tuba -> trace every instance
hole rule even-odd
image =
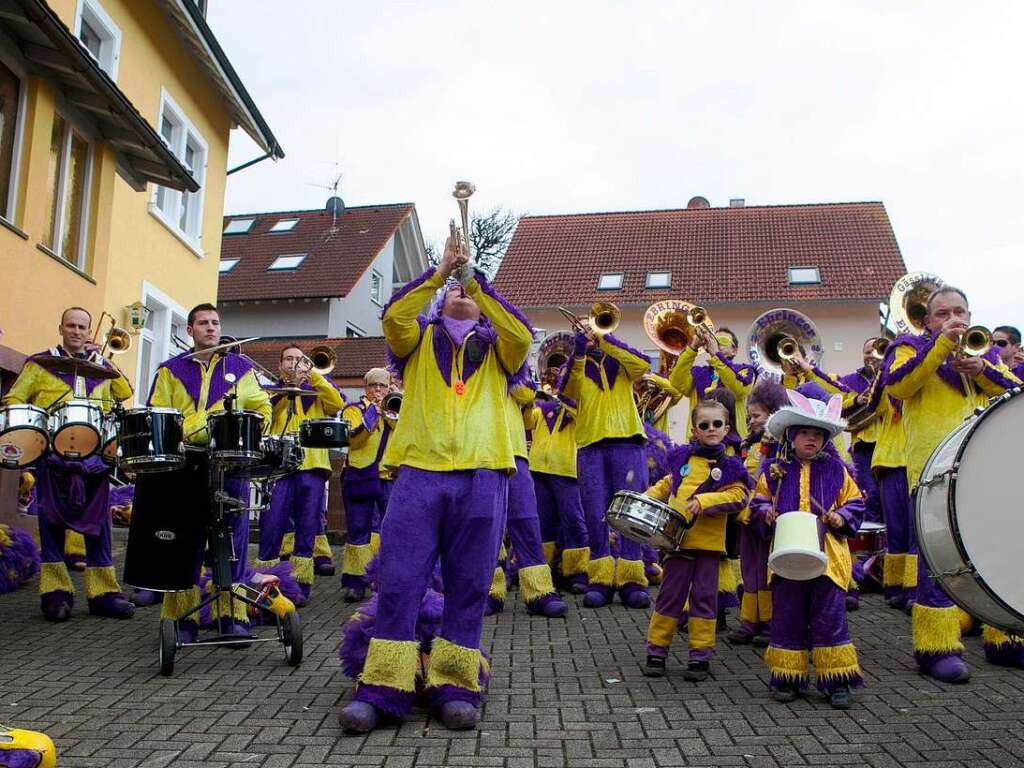
[[[696,332],[697,325],[705,325],[714,330],[707,312],[704,308],[679,300],[664,300],[651,305],[644,314],[643,324],[646,334],[660,350],[677,357],[689,346]]]
[[[907,273],[897,281],[891,291],[888,302],[888,317],[897,335],[922,335],[926,328],[927,303],[931,294],[944,284],[943,280],[934,274],[926,272]]]
[[[550,369],[558,369],[573,358],[574,339],[572,334],[566,331],[558,331],[546,336],[539,346],[537,357],[537,370],[543,375]]]
[[[783,375],[782,362],[792,359],[799,353],[813,365],[819,364],[824,355],[822,340],[814,323],[803,313],[792,309],[778,308],[764,313],[754,320],[748,334],[748,354],[752,364],[758,371],[770,377],[778,379]]]

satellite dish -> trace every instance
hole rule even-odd
[[[332,196],[327,200],[325,208],[327,213],[336,218],[340,216],[344,213],[345,207],[344,201],[339,196]]]
[[[688,201],[687,206],[688,209],[706,209],[711,207],[709,202],[704,196],[694,196]]]

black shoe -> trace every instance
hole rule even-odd
[[[728,627],[727,621],[728,611],[725,609],[723,609],[718,612],[716,626],[716,632],[721,631],[725,631]]]
[[[766,635],[761,634],[757,634],[752,638],[751,642],[754,647],[763,648],[767,648],[770,643],[770,637]]]
[[[795,687],[785,686],[780,686],[773,691],[772,694],[775,701],[782,703],[789,703],[795,701],[798,696],[798,691]]]
[[[649,677],[663,677],[666,673],[666,661],[663,657],[647,655],[646,663],[642,670],[643,675]]]
[[[701,682],[707,679],[710,673],[710,664],[706,661],[690,661],[683,675],[684,679],[691,682]]]
[[[843,710],[849,709],[851,704],[850,697],[850,689],[846,686],[842,686],[833,691],[830,696],[830,704],[832,708]]]
[[[750,644],[753,638],[752,634],[742,628],[729,632],[726,638],[729,643],[735,645],[743,645]]]

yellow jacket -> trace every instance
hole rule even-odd
[[[268,393],[262,389],[251,364],[238,354],[218,355],[211,366],[195,358],[185,358],[184,353],[163,363],[158,369],[149,400],[151,406],[178,409],[184,417],[183,428],[187,444],[204,445],[210,441],[206,428],[208,414],[224,410],[224,397],[232,393],[237,394],[235,409],[255,411],[263,417],[263,432],[267,434],[271,425],[272,410]]]
[[[480,325],[463,342],[462,347],[454,348],[441,325],[422,322],[417,317],[444,282],[433,268],[393,297],[383,313],[383,331],[392,354],[401,361],[405,393],[400,418],[384,453],[382,463],[387,469],[406,465],[436,472],[481,468],[515,471],[512,430],[523,431],[522,416],[512,418],[508,403],[508,378],[518,370],[528,355],[533,332],[525,319],[477,276],[466,288],[492,326],[497,339],[486,347],[475,371],[463,380],[461,375],[472,362],[466,355],[468,344],[480,350]],[[451,358],[446,361],[451,381],[446,379],[436,359],[435,340],[441,336],[440,350]]]
[[[861,407],[856,403],[859,393],[837,376],[815,369],[808,379],[818,384],[829,394],[840,394],[843,398],[843,412],[848,414]],[[879,410],[879,417],[875,419],[863,429],[855,433],[851,433],[851,444],[855,445],[859,442],[877,443],[883,428],[883,423],[880,406]],[[870,383],[865,391],[870,394],[872,387]],[[860,375],[859,371],[852,375]]]
[[[527,411],[527,424],[532,434],[532,442],[529,455],[529,464],[531,471],[577,479],[577,447],[575,435],[576,428],[575,424],[576,408],[565,400],[561,400],[557,403],[536,405]]]
[[[271,433],[297,432],[301,423],[308,420],[335,416],[344,403],[340,393],[331,382],[315,371],[311,371],[309,381],[314,396],[307,411],[304,403],[311,398],[303,396],[295,399],[295,414],[288,416],[289,404],[288,398],[280,397],[273,405]],[[324,449],[305,448],[301,470],[323,469],[330,473],[331,469],[328,451]]]
[[[906,448],[906,436],[901,411],[902,403],[893,404],[887,389],[882,395],[877,409],[878,417],[876,422],[879,426],[874,451],[872,455],[872,468],[905,468],[907,463]]]
[[[578,403],[576,437],[579,449],[605,439],[616,438],[644,437],[645,432],[633,398],[633,382],[647,372],[650,364],[648,359],[640,353],[614,340],[598,335],[598,344],[603,353],[617,363],[619,368],[613,384],[609,382],[605,362],[598,364],[590,357],[578,357],[574,359],[563,393]],[[600,378],[600,385],[592,379],[591,374]]]
[[[734,482],[714,491],[694,494],[710,478],[712,466],[707,459],[693,454],[688,459],[689,473],[683,477],[675,493],[671,495],[672,475],[667,475],[647,490],[646,495],[667,503],[688,521],[695,518],[686,508],[690,500],[695,499],[700,503],[701,510],[691,528],[686,531],[679,549],[716,552],[726,554],[726,529],[728,514],[741,512],[746,506],[748,499],[748,488],[743,482]]]
[[[350,442],[347,463],[348,470],[366,469],[379,462],[383,451],[391,434],[392,429],[387,421],[379,404],[374,404],[364,395],[358,402],[346,405],[342,412],[342,418],[350,425]],[[372,428],[368,429],[365,415],[366,409],[372,405],[376,408],[376,418],[373,422]],[[389,479],[390,474],[378,466],[378,476]],[[347,475],[350,479],[354,475],[350,470]]]
[[[82,377],[76,377],[77,381],[72,381],[70,376],[62,378],[44,369],[29,358],[15,381],[3,399],[3,404],[27,404],[36,406],[47,410],[59,400],[72,399],[75,395],[69,394],[69,390],[79,392],[83,397],[73,399],[94,399],[104,412],[109,412],[112,406],[111,400],[124,401],[132,396],[131,386],[123,376],[113,379],[92,382],[92,386],[87,388],[86,380]],[[61,347],[57,347],[39,354],[55,354],[59,356],[68,356]],[[104,360],[105,367],[112,367]]]
[[[735,398],[736,419],[738,423],[733,426],[741,437],[746,437],[746,399],[754,384],[756,377],[754,370],[751,366],[728,362],[718,355],[708,355],[708,366],[694,366],[698,351],[688,347],[679,356],[670,374],[669,381],[682,395],[688,398],[689,408],[686,434],[689,439],[692,432],[692,414],[698,403],[721,385],[730,391]]]

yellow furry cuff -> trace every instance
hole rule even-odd
[[[9,526],[0,524],[0,546],[6,547],[10,547],[12,543]]]
[[[290,556],[294,550],[295,538],[294,532],[284,533],[280,554],[282,558],[290,557]]]
[[[232,597],[230,592],[220,594],[217,599],[211,606],[211,615],[214,619],[219,618],[231,618],[237,621],[248,622],[248,608],[247,604],[238,599]]]
[[[758,591],[757,596],[759,617],[762,622],[770,622],[772,615],[772,596],[770,591]]]
[[[615,572],[615,564],[614,560],[610,555],[596,559],[590,559],[588,566],[588,577],[589,583],[593,585],[612,586]]]
[[[650,619],[647,637],[648,644],[654,645],[665,648],[669,647],[675,634],[678,623],[677,619],[654,612],[653,612]]]
[[[200,602],[198,585],[187,591],[165,593],[161,610],[161,618],[167,618],[177,620],[181,619],[184,615],[195,608]],[[188,618],[193,621],[198,621],[198,615],[193,615]]]
[[[253,563],[253,569],[256,571],[266,571],[271,569],[280,564],[280,560],[275,558],[271,560],[264,560],[256,559]]]
[[[545,561],[550,567],[554,562],[556,550],[556,543],[552,541],[546,541],[542,543]]]
[[[912,589],[917,587],[918,583],[918,555],[912,554],[906,555],[904,577],[903,586],[907,589]]]
[[[1019,645],[1024,644],[1024,637],[1017,635],[1012,635],[990,626],[983,624],[982,636],[985,644],[994,646],[1000,648],[1012,645]]]
[[[65,554],[73,556],[79,556],[83,557],[86,555],[85,540],[83,534],[68,528],[65,533]]]
[[[756,623],[760,622],[758,610],[758,595],[746,592],[745,591],[741,598],[740,617],[741,621],[752,623]]]
[[[479,681],[482,657],[479,649],[462,647],[437,636],[433,641],[426,683],[428,687],[450,685],[474,692],[480,691]]]
[[[519,569],[518,574],[520,592],[525,602],[530,602],[536,599],[555,592],[550,568],[546,563]]]
[[[314,548],[313,553],[314,557],[323,557],[332,558],[333,554],[327,537],[325,534],[319,534],[314,537]],[[373,534],[371,534],[371,546],[372,544],[372,538]]]
[[[927,607],[915,602],[912,612],[913,647],[915,651],[929,653],[946,653],[962,651],[964,647],[960,641],[960,631],[959,610],[956,606],[946,607]]]
[[[499,549],[498,560],[504,562],[507,558],[507,551],[504,542],[502,542]]]
[[[904,581],[906,565],[906,555],[886,553],[883,560],[883,586],[888,587],[902,588],[904,585]]]
[[[813,648],[812,657],[819,680],[840,679],[848,679],[861,674],[855,647],[850,643],[837,646]]]
[[[717,620],[713,618],[709,619],[695,617],[691,615],[688,620],[688,636],[690,648],[697,649],[705,649],[714,648],[716,631]]]
[[[660,564],[656,563],[652,563],[648,564],[645,564],[645,572],[647,575],[649,585],[661,585],[663,578],[663,570]]]
[[[764,659],[771,675],[780,680],[798,681],[806,679],[808,675],[809,652],[783,649],[775,646],[769,646],[765,654]]]
[[[39,589],[40,594],[44,594],[56,591],[61,591],[73,593],[74,589],[68,571],[64,562],[45,562],[41,565]]]
[[[957,609],[958,613],[958,617],[961,636],[969,632],[974,628],[975,620],[969,613],[958,607]]]
[[[384,686],[411,693],[415,690],[415,679],[419,657],[419,643],[415,641],[402,641],[371,638],[364,667],[359,679],[362,684]]]
[[[379,532],[371,532],[370,539],[370,545],[372,553],[375,555],[379,554],[381,540]]]
[[[116,577],[115,569],[112,565],[104,567],[87,567],[84,574],[84,582],[86,597],[90,599],[111,593],[120,592],[121,590]]]
[[[504,601],[506,596],[507,586],[504,569],[500,565],[495,568],[493,573],[491,585],[489,589],[489,595],[494,598],[500,601]]]
[[[312,585],[314,578],[314,562],[312,557],[305,557],[293,556],[290,561],[292,565],[292,572],[297,582],[304,585]]]
[[[615,586],[619,587],[628,584],[636,584],[646,587],[647,581],[643,562],[639,560],[626,560],[621,558],[617,560],[615,575]]]
[[[587,573],[590,557],[590,551],[589,547],[564,549],[562,553],[561,564],[562,572],[564,576],[569,576]]]
[[[356,545],[345,543],[342,553],[342,573],[348,575],[361,576],[365,575],[367,565],[373,556],[370,544]]]
[[[720,559],[719,564],[718,593],[733,593],[737,591],[738,585],[738,580],[731,564],[733,561],[726,559]]]

